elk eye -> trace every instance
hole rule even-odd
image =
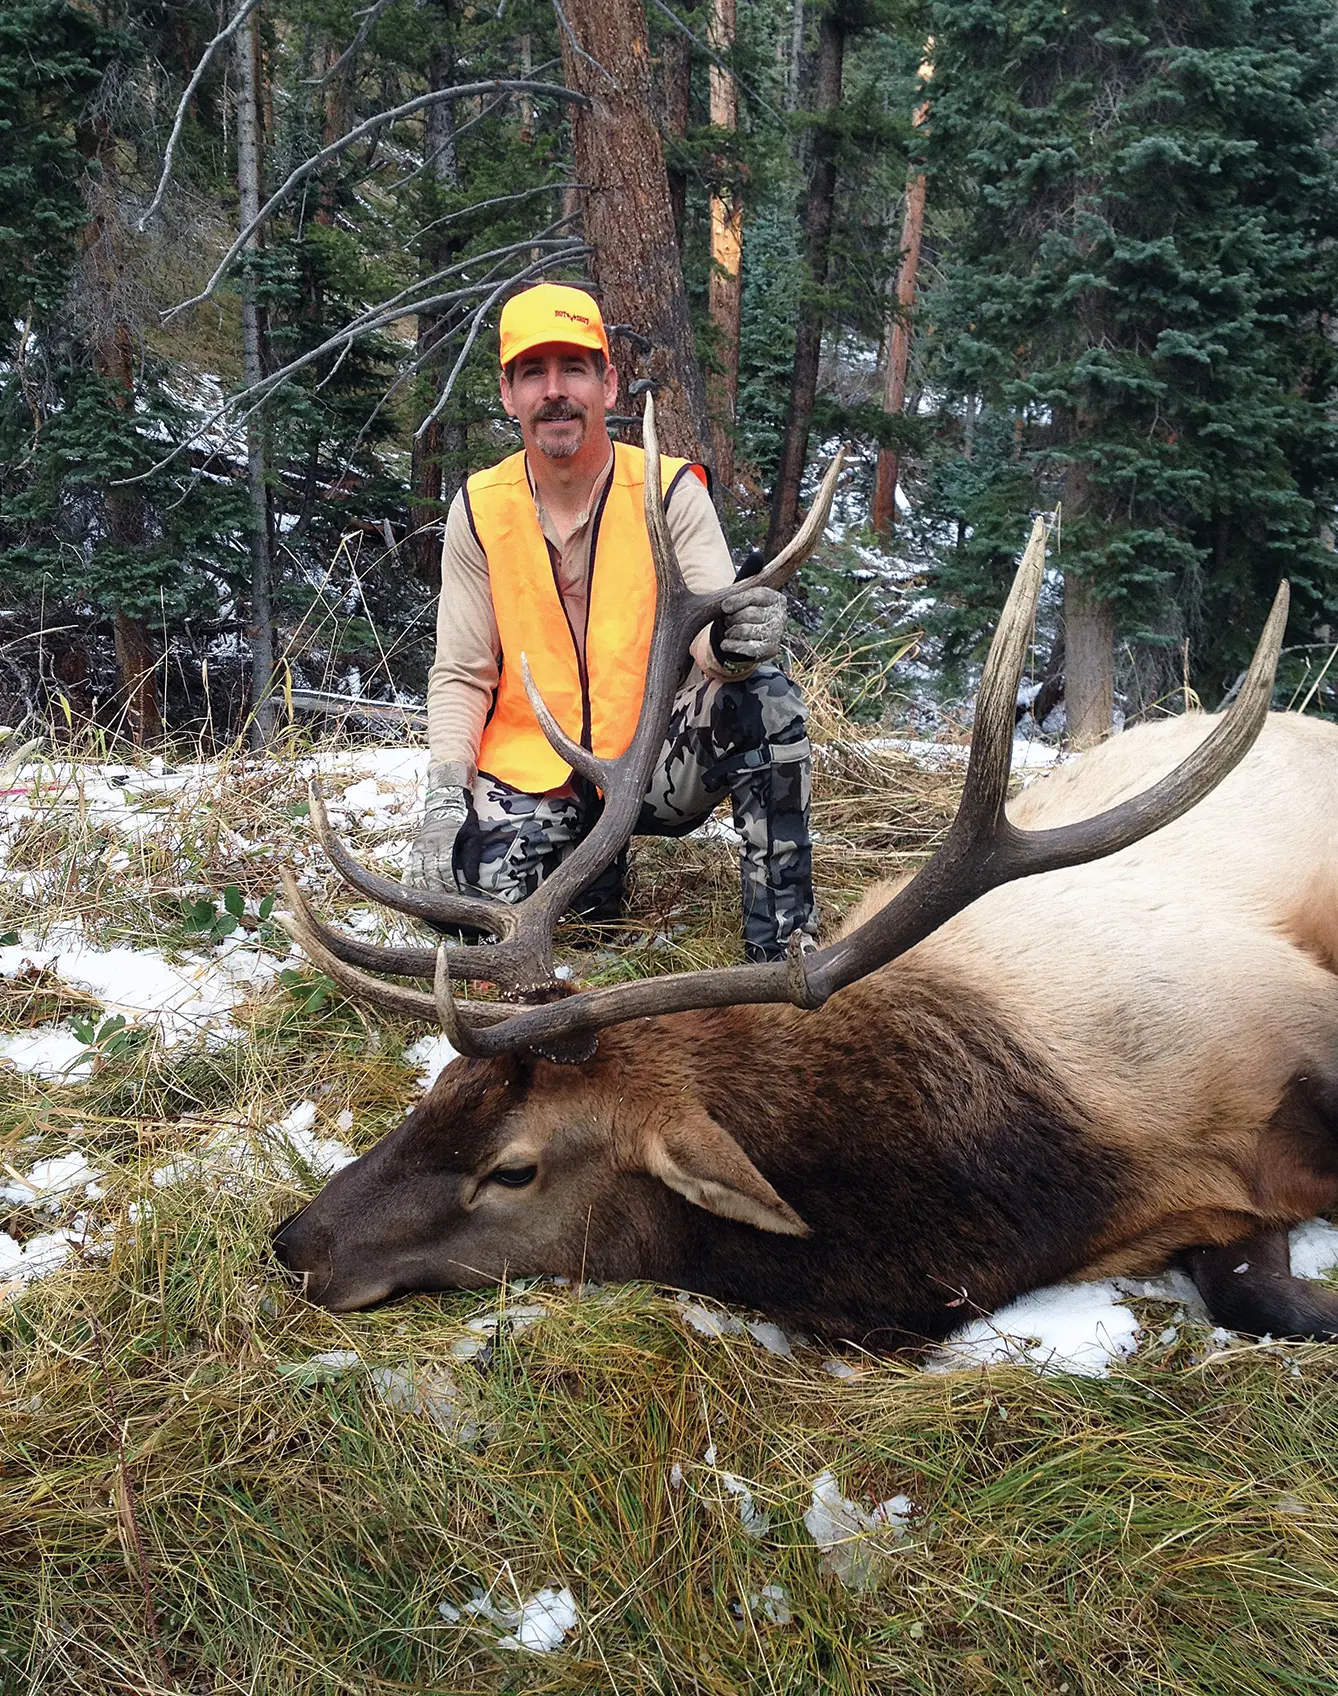
[[[490,1174],[490,1180],[506,1187],[520,1189],[532,1183],[537,1175],[537,1163],[521,1166],[499,1167]]]

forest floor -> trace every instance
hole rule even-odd
[[[643,1286],[567,1289],[548,1283],[408,1301],[338,1318],[303,1302],[268,1259],[267,1234],[332,1168],[388,1131],[448,1056],[443,1038],[351,1004],[288,951],[269,913],[277,862],[292,861],[325,907],[376,936],[383,922],[342,895],[311,845],[303,784],[319,768],[338,823],[362,853],[394,865],[415,818],[422,753],[289,738],[271,760],[109,761],[103,749],[0,772],[0,1689],[25,1696],[170,1692],[391,1696],[390,1692],[961,1693],[1331,1692],[1338,1635],[1338,1355],[1323,1346],[1259,1344],[1212,1331],[1174,1285],[1131,1292],[1084,1285],[1061,1299],[1066,1324],[1087,1303],[1086,1352],[1022,1341],[1004,1365],[888,1360],[812,1347],[764,1322]],[[866,747],[817,692],[816,867],[825,913],[839,913],[871,879],[915,867],[943,833],[960,787],[961,758]],[[586,975],[726,963],[735,957],[736,883],[728,830],[676,842],[638,841],[620,954],[567,956]],[[1338,1258],[1326,1226],[1306,1238],[1316,1271]]]

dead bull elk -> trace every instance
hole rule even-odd
[[[656,1281],[768,1311],[784,1321],[883,1348],[935,1339],[1028,1289],[1067,1277],[1154,1272],[1178,1256],[1190,1268],[1219,1323],[1281,1335],[1338,1336],[1338,1295],[1290,1276],[1285,1228],[1338,1200],[1338,730],[1267,711],[1287,602],[1283,586],[1238,702],[1220,721],[1190,716],[1126,734],[1005,805],[1016,693],[1042,573],[1044,528],[1035,529],[986,662],[962,806],[942,846],[911,881],[871,891],[834,943],[784,963],[681,974],[572,993],[552,969],[552,929],[574,894],[611,860],[633,825],[691,635],[713,616],[718,598],[688,592],[666,539],[649,406],[646,491],[658,586],[655,638],[642,716],[626,754],[605,763],[569,741],[530,689],[552,743],[607,799],[593,834],[520,906],[408,889],[361,866],[331,834],[317,795],[311,812],[334,864],[357,891],[416,917],[483,928],[494,944],[437,950],[375,947],[323,925],[290,877],[291,930],[311,958],[355,993],[443,1026],[461,1053],[402,1124],[277,1230],[275,1251],[319,1303],[350,1311],[405,1291],[470,1287],[521,1274]],[[801,537],[761,580],[782,583],[811,547],[829,508],[835,467]],[[521,1007],[456,1000],[451,979],[492,982]],[[367,969],[434,981],[432,996],[371,977]]]

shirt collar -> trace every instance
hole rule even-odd
[[[566,539],[567,543],[587,527],[611,478],[615,457],[614,444],[610,437],[608,458],[604,467],[594,480],[585,509],[580,513],[570,534]],[[534,481],[527,453],[525,462],[527,479],[542,532],[558,546],[564,545],[558,536],[556,526],[544,505]]]

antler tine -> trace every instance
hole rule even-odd
[[[749,585],[779,589],[790,580],[809,557],[821,536],[829,519],[837,485],[847,457],[847,448],[843,444],[838,450],[824,477],[809,513],[792,539]]]
[[[288,868],[281,868],[281,878],[291,910],[291,915],[279,915],[279,921],[292,939],[299,944],[310,961],[335,981],[360,997],[374,1004],[419,1020],[435,1021],[436,1007],[433,998],[421,992],[388,983],[344,962],[328,948],[309,919],[309,909],[294,876]]]
[[[437,1016],[447,1040],[458,1053],[470,1057],[481,1057],[483,1051],[476,1044],[473,1034],[460,1017],[456,1001],[451,987],[448,952],[443,944],[437,949],[434,979],[434,1003]]]
[[[522,681],[532,709],[551,746],[574,769],[593,783],[603,787],[608,774],[608,764],[567,735],[545,702],[533,678],[527,655],[522,651],[520,662]]]
[[[464,896],[457,893],[418,889],[370,870],[351,854],[330,825],[318,780],[313,777],[308,790],[311,817],[323,849],[344,881],[366,897],[414,918],[442,924],[467,924],[500,937],[510,938],[517,928],[516,909],[484,897]]]
[[[974,712],[969,764],[961,803],[953,828],[976,829],[979,824],[993,825],[1002,814],[1010,776],[1018,689],[1032,635],[1043,578],[1047,540],[1053,523],[1050,514],[1036,516],[1029,540],[1008,595],[988,651]]]

